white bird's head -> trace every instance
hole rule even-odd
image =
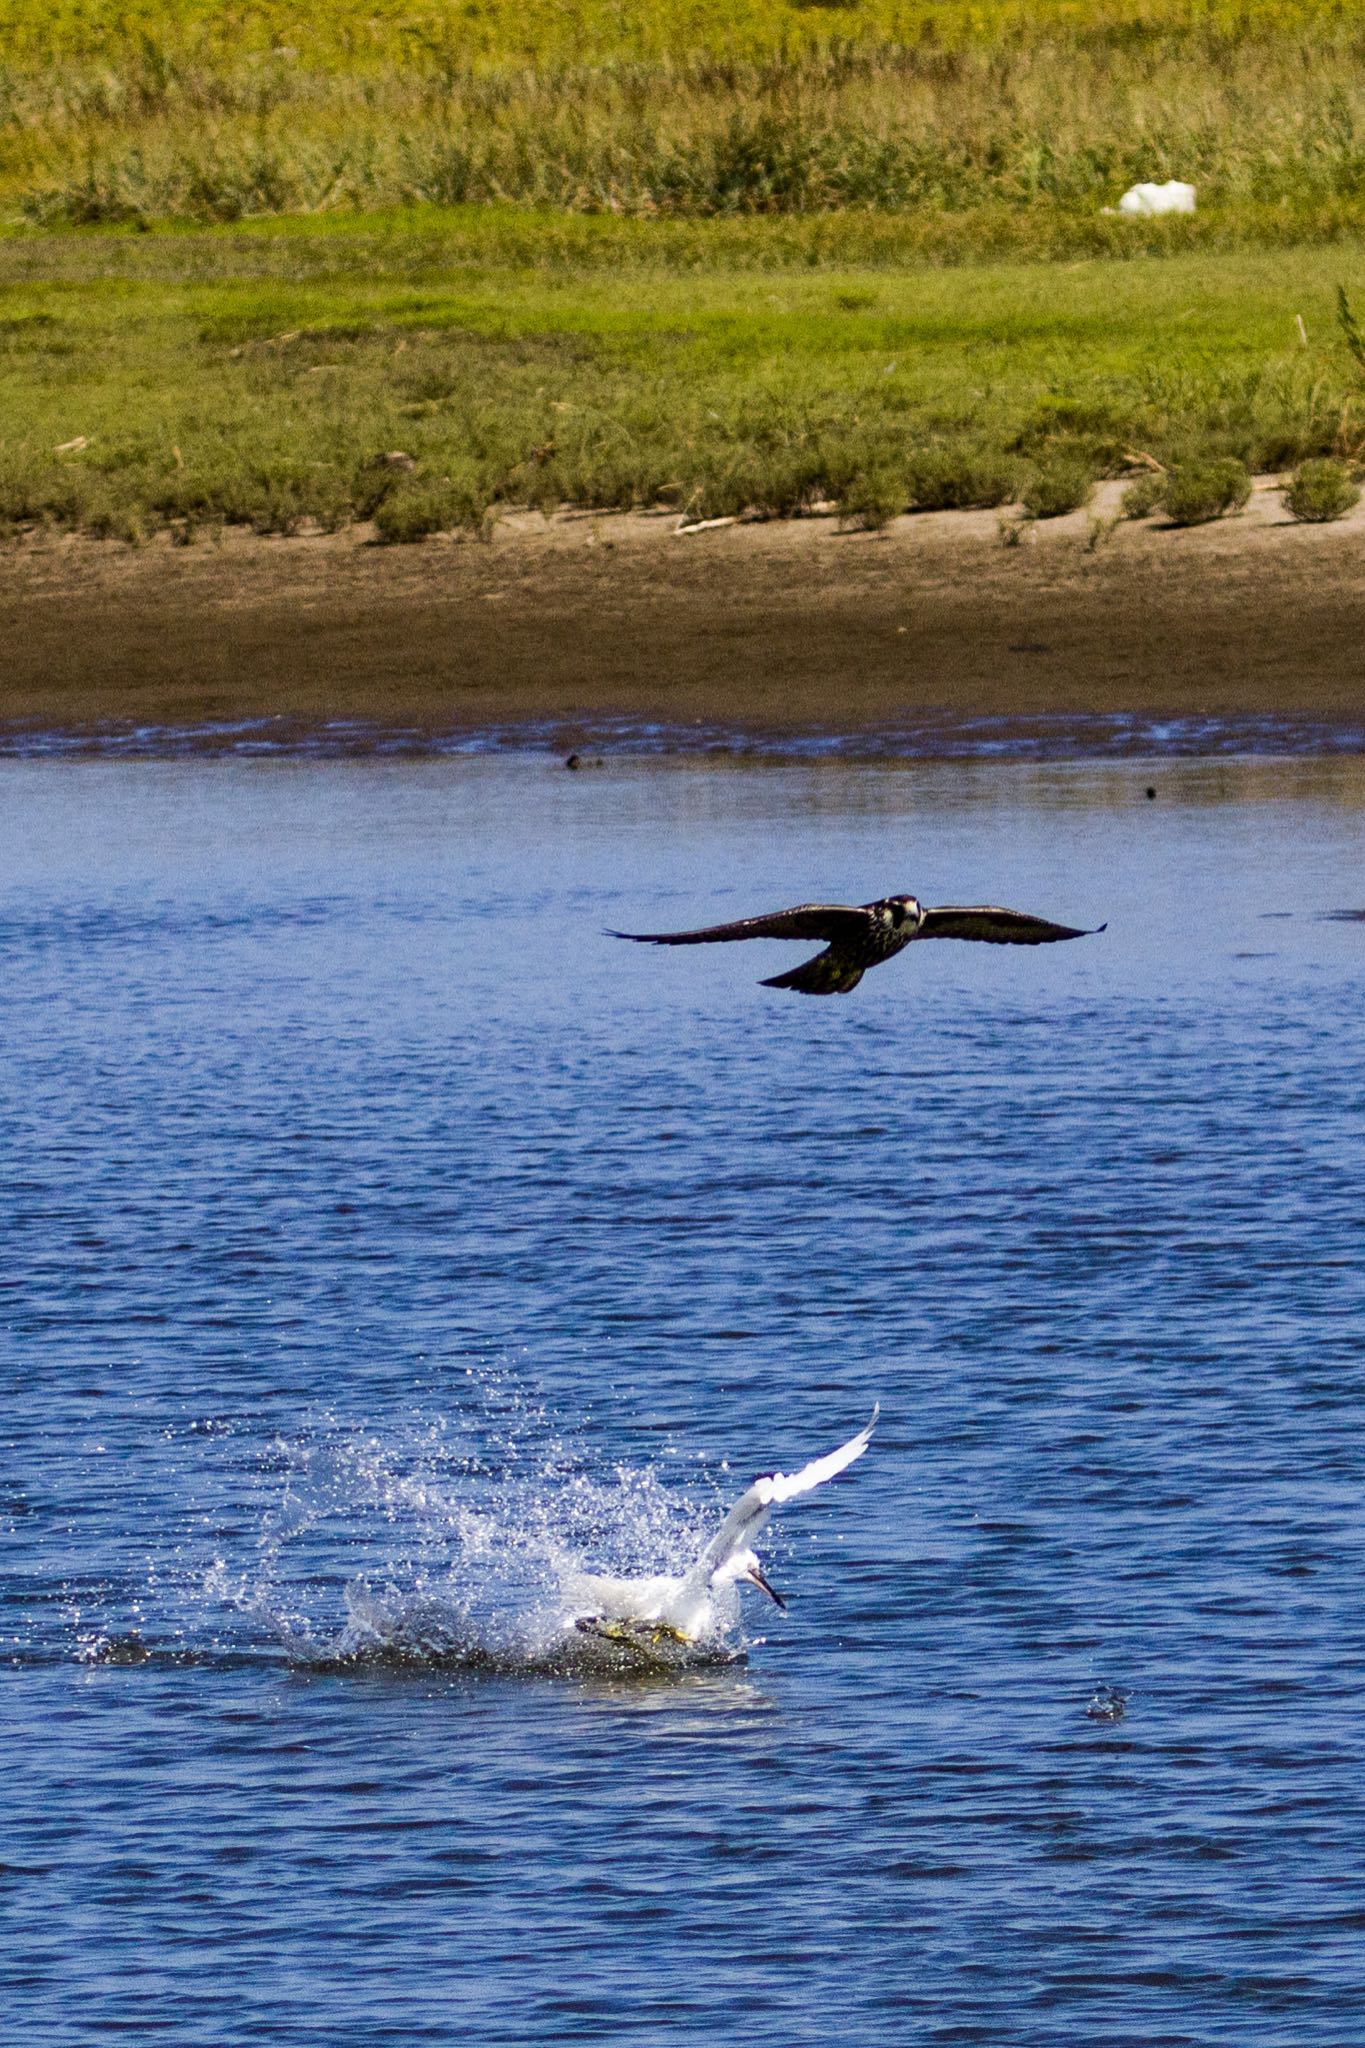
[[[751,1549],[743,1546],[734,1552],[720,1565],[714,1576],[714,1583],[746,1582],[761,1591],[782,1611],[786,1612],[786,1603],[766,1579],[757,1556]]]

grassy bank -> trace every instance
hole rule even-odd
[[[127,0],[0,0],[0,249],[0,529],[47,523],[128,536],[245,521],[267,532],[374,517],[392,538],[482,523],[497,504],[686,507],[700,515],[791,512],[824,500],[871,521],[906,505],[993,504],[1028,491],[1040,505],[1140,454],[1163,461],[1232,455],[1256,469],[1357,449],[1360,368],[1343,346],[1332,299],[1338,281],[1365,300],[1355,249],[1365,222],[1365,0],[1139,0],[822,0],[460,0],[448,5]],[[1135,225],[1104,211],[1132,180],[1174,175],[1200,186],[1194,218]]]
[[[1365,219],[1365,7],[1360,0],[1269,0],[1255,6],[1160,0],[1139,4],[924,0],[657,0],[469,0],[453,6],[185,5],[149,0],[112,12],[87,0],[0,0],[0,218],[42,226],[236,220],[262,215],[488,203],[648,217],[897,210],[914,216],[924,251],[940,259],[1087,250],[1099,230],[1100,210],[1136,179],[1178,176],[1197,183],[1213,240],[1286,243],[1356,233]]]
[[[998,503],[1038,473],[1078,464],[1089,475],[1120,472],[1133,456],[1235,455],[1253,469],[1281,469],[1311,454],[1361,451],[1362,377],[1336,322],[1335,287],[1342,279],[1365,301],[1360,263],[1335,250],[1179,252],[1161,258],[947,269],[906,264],[892,223],[870,222],[859,268],[841,268],[822,221],[686,223],[533,219],[475,208],[463,213],[165,234],[23,237],[0,242],[0,521],[9,532],[39,521],[131,537],[169,525],[187,535],[226,521],[277,533],[378,515],[393,538],[482,523],[494,504],[673,505],[711,516],[753,508],[780,515],[829,498],[860,518],[915,504]]]

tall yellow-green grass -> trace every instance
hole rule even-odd
[[[769,58],[838,44],[913,45],[951,50],[1099,40],[1117,49],[1193,36],[1228,46],[1310,34],[1355,33],[1361,28],[1358,0],[446,0],[237,0],[4,0],[0,7],[0,45],[8,62],[37,68],[63,58],[119,63],[127,53],[151,48],[210,65],[285,48],[329,69],[388,68],[434,52],[450,53],[457,65],[654,62],[693,57]]]
[[[1283,241],[1354,232],[1365,206],[1365,0],[1274,0],[1240,7],[1223,0],[1148,0],[1136,7],[1077,0],[938,0],[657,0],[459,0],[443,9],[394,1],[233,5],[0,0],[0,218],[42,226],[215,220],[420,204],[486,203],[649,216],[893,209],[939,223],[933,246],[946,257],[1007,249],[1052,253],[1137,178],[1191,179],[1218,234]]]

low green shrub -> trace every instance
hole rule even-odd
[[[1045,519],[1059,517],[1083,507],[1092,495],[1095,479],[1093,473],[1086,465],[1072,459],[1058,459],[1039,468],[1026,483],[1022,495],[1023,508],[1032,518]]]
[[[207,440],[200,455],[184,466],[141,477],[146,504],[160,523],[189,522],[190,528],[247,525],[263,535],[293,535],[310,522],[333,531],[352,517],[348,483],[335,464],[299,458],[292,450],[240,450],[224,438]]]
[[[1131,408],[1102,397],[1078,398],[1050,394],[1040,399],[1019,427],[1014,444],[1018,452],[1043,467],[1065,460],[1088,462],[1100,468],[1115,465],[1136,431]]]
[[[1245,465],[1234,457],[1223,457],[1210,460],[1181,463],[1171,469],[1160,501],[1168,518],[1174,525],[1187,526],[1212,521],[1245,506],[1251,496],[1252,482]]]
[[[880,531],[906,509],[907,495],[903,478],[889,470],[873,469],[855,475],[842,489],[839,496],[839,514],[841,523],[866,531]]]
[[[995,507],[1012,501],[1017,487],[1017,473],[1009,463],[986,452],[945,448],[928,450],[911,459],[907,478],[909,502],[916,511]]]
[[[447,492],[442,486],[426,481],[400,487],[386,494],[374,511],[374,522],[379,538],[386,543],[399,544],[412,543],[453,528],[455,521]]]
[[[1328,457],[1305,461],[1295,473],[1285,493],[1285,504],[1294,520],[1313,523],[1324,523],[1341,518],[1360,501],[1361,487],[1344,464]]]
[[[147,537],[146,524],[140,508],[114,487],[94,488],[82,510],[79,524],[82,530],[94,538],[119,540],[131,546],[140,546]]]
[[[490,500],[473,477],[445,477],[438,479],[415,479],[403,482],[386,495],[373,514],[379,539],[390,544],[413,543],[438,533],[464,530],[485,533],[490,521]]]
[[[1138,477],[1125,489],[1121,502],[1122,517],[1126,519],[1140,519],[1150,516],[1162,507],[1167,478],[1165,471],[1149,471]]]

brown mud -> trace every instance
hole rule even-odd
[[[673,515],[512,515],[486,540],[439,540],[404,548],[374,546],[363,532],[281,540],[236,533],[182,547],[164,538],[140,549],[78,539],[26,539],[0,552],[0,723],[70,733],[277,718],[305,731],[336,720],[430,736],[549,726],[566,745],[613,720],[771,736],[864,731],[975,719],[1187,718],[1365,722],[1365,506],[1334,526],[1295,526],[1266,487],[1242,517],[1183,531],[1144,521],[1094,529],[1107,501],[1006,542],[993,512],[900,518],[884,535],[840,531],[834,519],[731,525],[683,536]]]

